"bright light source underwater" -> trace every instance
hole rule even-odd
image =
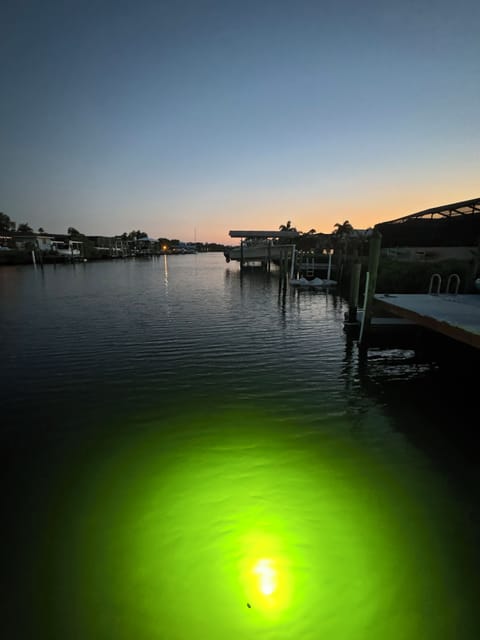
[[[273,561],[269,559],[262,559],[254,566],[254,573],[258,575],[259,583],[259,589],[262,594],[269,596],[273,594],[277,586],[277,573],[273,566]]]

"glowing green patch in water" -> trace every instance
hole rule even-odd
[[[426,500],[435,483],[421,472],[412,493],[407,483],[373,457],[349,441],[254,414],[239,413],[234,416],[219,416],[201,420],[188,415],[167,427],[154,424],[140,435],[128,435],[119,449],[110,445],[89,461],[77,479],[76,493],[69,494],[70,508],[64,505],[63,523],[55,522],[54,541],[65,543],[49,587],[51,638],[81,637],[90,638],[194,640],[198,638],[244,640],[259,633],[279,639],[348,638],[437,640],[450,637],[445,630],[472,624],[468,602],[458,596],[461,590],[455,557],[447,547],[452,532],[441,532],[447,518],[443,501],[437,510]]]

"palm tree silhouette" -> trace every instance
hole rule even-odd
[[[353,227],[348,220],[346,220],[342,223],[338,223],[334,224],[335,230],[333,233],[334,235],[339,236],[344,236],[349,235],[354,231]]]
[[[290,220],[289,219],[285,225],[283,224],[279,226],[279,230],[282,231],[288,231],[297,232],[297,231],[296,227],[293,227],[291,226],[292,224]]]

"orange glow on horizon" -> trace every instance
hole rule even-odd
[[[415,192],[401,198],[389,197],[379,194],[369,202],[367,198],[357,201],[353,198],[347,198],[343,201],[325,201],[318,203],[297,202],[295,207],[288,203],[283,203],[279,206],[258,207],[247,213],[239,211],[233,212],[224,219],[225,226],[220,227],[217,221],[212,220],[208,228],[202,230],[201,242],[216,242],[222,244],[238,244],[238,240],[228,236],[229,229],[277,229],[288,221],[301,232],[308,232],[311,228],[320,233],[331,233],[336,223],[342,223],[348,219],[355,229],[366,229],[378,223],[394,219],[430,208],[479,197],[478,193],[465,192],[460,194],[455,190],[445,190],[444,194],[428,195]]]

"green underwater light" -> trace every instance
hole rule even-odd
[[[277,536],[256,531],[252,531],[243,537],[241,544],[242,558],[240,564],[239,581],[243,586],[247,600],[250,606],[274,616],[279,616],[284,610],[288,609],[291,599],[292,578],[287,557]]]
[[[51,566],[48,597],[50,638],[82,637],[100,640],[151,640],[167,638],[177,640],[246,640],[261,632],[276,639],[357,638],[400,640],[407,638],[430,640],[449,637],[444,631],[467,619],[467,606],[457,598],[460,579],[438,531],[449,507],[443,502],[437,512],[424,498],[434,485],[424,477],[404,483],[383,464],[347,439],[239,410],[234,416],[184,417],[166,425],[154,421],[139,434],[130,435],[115,449],[110,444],[77,473],[76,491],[69,496],[61,519],[58,513],[49,539],[61,540],[63,551],[47,558]]]
[[[257,562],[253,569],[253,573],[258,576],[259,589],[262,594],[266,596],[271,596],[277,588],[277,571],[274,567],[274,562],[270,559],[263,558]]]

